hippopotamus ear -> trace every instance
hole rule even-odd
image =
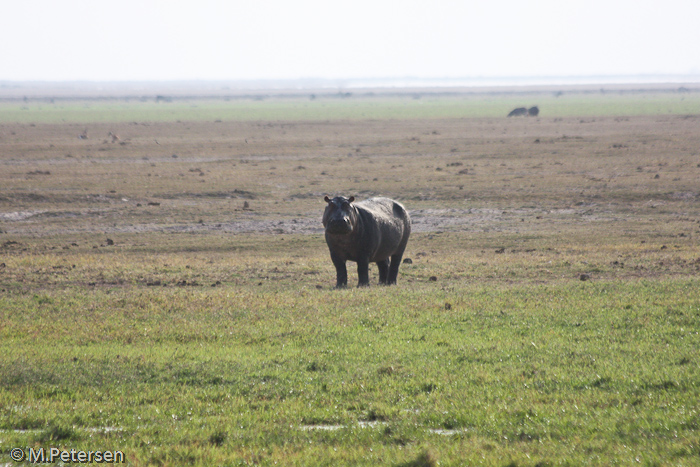
[[[354,202],[355,199],[354,196],[350,196],[352,197],[349,197],[348,202],[350,203]]]
[[[324,195],[324,200],[328,203],[332,202],[331,201],[331,199],[326,195],[325,197]]]

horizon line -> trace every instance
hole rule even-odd
[[[562,85],[581,81],[585,84],[633,84],[639,82],[700,82],[700,72],[689,73],[650,73],[628,74],[583,74],[504,76],[506,75],[446,76],[433,76],[427,77],[411,75],[382,77],[316,77],[312,76],[289,78],[172,78],[116,79],[94,79],[86,78],[64,79],[6,79],[0,78],[0,86],[6,86],[10,84],[74,84],[78,83],[93,84],[155,84],[162,83],[166,84],[205,83],[301,83],[305,82],[316,83],[333,83],[364,82],[377,83],[430,82],[463,83],[504,82],[513,85],[518,82],[523,82],[527,85],[541,83],[553,85],[552,81],[563,81]]]

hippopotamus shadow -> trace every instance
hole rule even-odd
[[[396,283],[401,260],[407,244],[411,228],[410,218],[404,206],[389,198],[372,198],[354,204],[354,197],[347,198],[340,196],[331,199],[326,195],[325,200],[327,204],[322,221],[325,228],[325,237],[337,275],[336,288],[347,287],[347,274],[346,261],[353,261],[357,263],[358,279],[358,287],[369,285],[369,262],[375,262],[379,270],[379,283],[388,285]]]

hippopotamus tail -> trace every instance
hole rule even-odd
[[[403,225],[402,234],[400,245],[402,253],[405,250],[411,230],[411,220],[409,215],[406,209],[402,204],[392,200],[392,211],[396,219],[400,220],[402,225]]]

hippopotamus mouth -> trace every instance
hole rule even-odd
[[[332,234],[348,234],[352,232],[352,226],[349,219],[336,219],[328,222],[326,228],[326,232]]]

